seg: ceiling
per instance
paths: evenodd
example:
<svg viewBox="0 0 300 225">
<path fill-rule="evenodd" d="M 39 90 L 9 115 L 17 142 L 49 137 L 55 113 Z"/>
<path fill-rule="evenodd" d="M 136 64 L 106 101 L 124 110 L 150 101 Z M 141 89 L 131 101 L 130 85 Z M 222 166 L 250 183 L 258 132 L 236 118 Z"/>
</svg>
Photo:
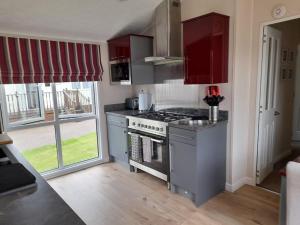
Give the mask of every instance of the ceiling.
<svg viewBox="0 0 300 225">
<path fill-rule="evenodd" d="M 20 0 L 1 0 L 0 9 L 0 33 L 18 34 L 36 36 L 54 37 L 63 39 L 67 38 L 75 40 L 105 41 L 114 36 L 126 33 L 133 33 L 141 31 L 149 24 L 155 8 L 162 0 Z"/>
</svg>

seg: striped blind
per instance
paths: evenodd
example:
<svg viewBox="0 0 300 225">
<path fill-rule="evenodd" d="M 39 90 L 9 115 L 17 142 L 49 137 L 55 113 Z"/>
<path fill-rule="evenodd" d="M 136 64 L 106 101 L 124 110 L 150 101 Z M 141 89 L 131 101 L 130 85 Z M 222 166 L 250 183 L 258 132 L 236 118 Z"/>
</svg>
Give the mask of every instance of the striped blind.
<svg viewBox="0 0 300 225">
<path fill-rule="evenodd" d="M 83 43 L 66 42 L 60 41 L 43 40 L 9 37 L 0 37 L 0 83 L 4 84 L 19 83 L 40 83 L 63 82 L 94 81 L 98 81 L 102 80 L 103 70 L 100 52 L 100 45 Z"/>
</svg>

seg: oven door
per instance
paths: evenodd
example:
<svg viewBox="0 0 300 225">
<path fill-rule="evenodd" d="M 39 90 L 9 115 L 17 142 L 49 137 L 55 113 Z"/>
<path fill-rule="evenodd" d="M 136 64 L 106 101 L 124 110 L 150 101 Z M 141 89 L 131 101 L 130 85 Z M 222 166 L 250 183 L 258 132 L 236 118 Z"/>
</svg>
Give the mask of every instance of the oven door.
<svg viewBox="0 0 300 225">
<path fill-rule="evenodd" d="M 168 181 L 169 179 L 169 155 L 167 139 L 163 137 L 159 137 L 159 136 L 142 133 L 132 132 L 128 132 L 129 136 L 129 156 L 131 160 L 144 166 L 152 169 L 166 175 Z M 139 138 L 137 141 L 137 137 Z M 139 168 L 143 170 L 145 169 Z M 138 142 L 138 147 L 137 145 Z"/>
<path fill-rule="evenodd" d="M 130 85 L 131 83 L 131 72 L 130 59 L 119 59 L 121 60 L 110 61 L 110 71 L 111 83 L 114 84 Z"/>
</svg>

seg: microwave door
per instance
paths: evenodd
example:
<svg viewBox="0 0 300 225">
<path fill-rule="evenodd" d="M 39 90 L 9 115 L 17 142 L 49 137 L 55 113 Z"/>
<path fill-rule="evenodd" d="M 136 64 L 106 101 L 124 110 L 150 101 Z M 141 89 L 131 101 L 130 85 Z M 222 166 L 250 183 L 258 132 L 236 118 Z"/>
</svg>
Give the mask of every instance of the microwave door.
<svg viewBox="0 0 300 225">
<path fill-rule="evenodd" d="M 117 64 L 111 64 L 111 78 L 113 82 L 121 82 L 119 81 L 123 80 L 123 76 L 122 73 L 123 75 L 122 68 Z"/>
<path fill-rule="evenodd" d="M 131 82 L 130 62 L 123 62 L 115 61 L 110 63 L 110 64 L 111 82 L 113 83 L 130 84 Z"/>
</svg>

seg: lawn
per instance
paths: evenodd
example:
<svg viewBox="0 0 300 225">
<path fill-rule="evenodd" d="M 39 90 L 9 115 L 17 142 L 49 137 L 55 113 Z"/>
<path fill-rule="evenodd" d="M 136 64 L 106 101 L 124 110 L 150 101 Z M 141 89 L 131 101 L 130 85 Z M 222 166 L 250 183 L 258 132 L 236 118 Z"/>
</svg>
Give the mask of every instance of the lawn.
<svg viewBox="0 0 300 225">
<path fill-rule="evenodd" d="M 73 138 L 66 140 L 62 142 L 62 150 L 64 165 L 69 165 L 89 159 L 98 157 L 97 144 L 97 137 L 95 131 L 86 135 L 77 138 Z M 26 150 L 22 152 L 23 156 L 29 161 L 38 172 L 43 172 L 48 171 L 54 169 L 58 167 L 56 145 L 45 145 L 40 147 Z"/>
</svg>

